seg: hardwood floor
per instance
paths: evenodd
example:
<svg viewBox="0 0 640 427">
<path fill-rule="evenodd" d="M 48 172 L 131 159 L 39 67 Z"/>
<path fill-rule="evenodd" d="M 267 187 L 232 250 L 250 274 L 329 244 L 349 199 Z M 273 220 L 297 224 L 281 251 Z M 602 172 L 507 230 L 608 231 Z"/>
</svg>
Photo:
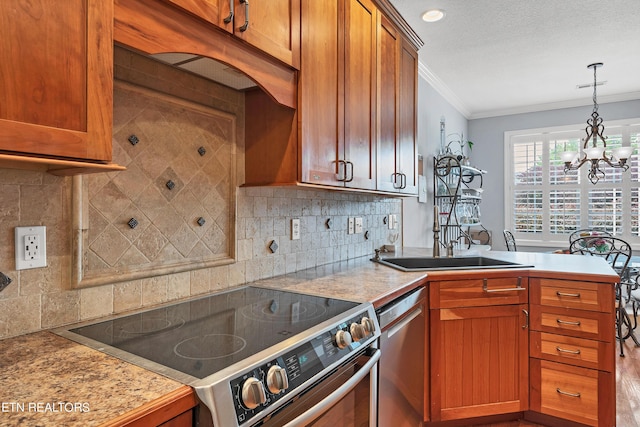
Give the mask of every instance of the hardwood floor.
<svg viewBox="0 0 640 427">
<path fill-rule="evenodd" d="M 617 427 L 640 427 L 640 347 L 636 347 L 633 341 L 629 339 L 625 342 L 624 347 L 625 357 L 620 357 L 616 355 L 616 423 Z M 474 427 L 542 427 L 541 425 L 524 421 L 515 421 L 499 423 L 477 425 Z M 618 343 L 615 350 L 619 350 Z"/>
</svg>

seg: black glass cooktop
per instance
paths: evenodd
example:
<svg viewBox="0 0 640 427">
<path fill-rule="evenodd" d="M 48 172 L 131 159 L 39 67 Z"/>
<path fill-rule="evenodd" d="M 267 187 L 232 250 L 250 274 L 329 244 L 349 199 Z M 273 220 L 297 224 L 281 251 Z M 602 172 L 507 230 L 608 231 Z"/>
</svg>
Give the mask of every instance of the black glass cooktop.
<svg viewBox="0 0 640 427">
<path fill-rule="evenodd" d="M 360 304 L 347 301 L 256 287 L 245 287 L 239 289 L 86 326 L 75 328 L 71 332 L 144 358 L 200 379 L 204 378 L 252 355 L 347 311 Z"/>
</svg>

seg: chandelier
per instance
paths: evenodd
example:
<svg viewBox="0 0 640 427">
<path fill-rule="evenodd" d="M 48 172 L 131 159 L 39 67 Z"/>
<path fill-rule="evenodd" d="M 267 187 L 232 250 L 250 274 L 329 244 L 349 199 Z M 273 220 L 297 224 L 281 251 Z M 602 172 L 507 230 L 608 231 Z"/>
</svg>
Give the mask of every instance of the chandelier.
<svg viewBox="0 0 640 427">
<path fill-rule="evenodd" d="M 564 162 L 564 172 L 578 169 L 585 164 L 589 164 L 590 168 L 588 174 L 589 179 L 594 185 L 598 182 L 600 178 L 604 178 L 605 174 L 601 167 L 609 166 L 615 168 L 619 168 L 624 171 L 628 170 L 629 166 L 627 162 L 633 152 L 633 147 L 626 146 L 614 148 L 609 156 L 606 152 L 606 137 L 603 136 L 604 129 L 603 120 L 598 113 L 598 107 L 596 91 L 597 82 L 596 77 L 596 70 L 604 64 L 602 63 L 589 64 L 587 68 L 593 69 L 594 76 L 593 89 L 593 102 L 594 106 L 591 116 L 587 121 L 587 126 L 585 130 L 587 136 L 583 141 L 583 157 L 578 160 L 578 153 L 574 151 L 568 151 L 561 154 L 562 161 Z M 601 141 L 602 145 L 598 147 L 598 141 Z"/>
</svg>

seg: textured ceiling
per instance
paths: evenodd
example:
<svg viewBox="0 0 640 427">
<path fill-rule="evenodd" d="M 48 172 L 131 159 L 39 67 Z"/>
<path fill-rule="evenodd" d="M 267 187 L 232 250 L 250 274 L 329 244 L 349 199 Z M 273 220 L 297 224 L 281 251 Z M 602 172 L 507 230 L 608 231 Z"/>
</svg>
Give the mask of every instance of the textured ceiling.
<svg viewBox="0 0 640 427">
<path fill-rule="evenodd" d="M 578 89 L 576 85 L 593 83 L 593 72 L 586 67 L 590 63 L 603 62 L 604 66 L 597 71 L 598 80 L 607 82 L 598 88 L 598 102 L 602 103 L 640 98 L 640 0 L 634 0 L 427 0 L 390 0 L 425 43 L 419 53 L 421 72 L 442 95 L 468 118 L 475 118 L 592 104 L 592 88 Z M 421 16 L 425 10 L 438 7 L 445 10 L 446 16 L 441 22 L 429 24 L 422 21 Z"/>
</svg>

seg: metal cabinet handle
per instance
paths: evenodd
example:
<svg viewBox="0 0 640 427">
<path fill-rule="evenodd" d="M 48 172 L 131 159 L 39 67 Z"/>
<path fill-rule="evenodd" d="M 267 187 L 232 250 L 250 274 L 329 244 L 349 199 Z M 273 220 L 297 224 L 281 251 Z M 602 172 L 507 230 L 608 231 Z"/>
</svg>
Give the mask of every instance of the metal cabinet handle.
<svg viewBox="0 0 640 427">
<path fill-rule="evenodd" d="M 578 355 L 582 352 L 581 351 L 580 349 L 574 350 L 570 350 L 564 349 L 558 346 L 556 348 L 557 352 L 566 353 Z"/>
<path fill-rule="evenodd" d="M 246 31 L 249 25 L 249 1 L 247 0 L 239 0 L 241 4 L 244 4 L 245 8 L 245 23 L 241 26 L 238 29 L 242 32 Z"/>
<path fill-rule="evenodd" d="M 529 326 L 529 313 L 526 309 L 522 309 L 522 310 L 525 315 L 525 325 L 522 326 L 523 329 L 527 329 Z"/>
<path fill-rule="evenodd" d="M 559 297 L 571 297 L 578 298 L 582 295 L 579 293 L 566 293 L 558 291 L 557 290 L 556 295 Z"/>
<path fill-rule="evenodd" d="M 349 178 L 345 179 L 345 182 L 349 182 L 353 181 L 354 177 L 354 166 L 352 162 L 350 161 L 346 161 L 346 171 L 348 172 L 350 166 L 350 176 L 349 174 L 345 175 Z"/>
<path fill-rule="evenodd" d="M 567 321 L 559 319 L 556 319 L 557 323 L 561 325 L 563 324 L 575 326 L 580 326 L 582 322 L 578 321 Z"/>
<path fill-rule="evenodd" d="M 581 396 L 582 395 L 578 392 L 568 392 L 564 391 L 559 388 L 556 389 L 557 393 L 568 396 L 580 398 Z"/>
<path fill-rule="evenodd" d="M 346 182 L 347 180 L 347 172 L 346 161 L 342 160 L 338 160 L 337 162 L 339 168 L 336 180 L 339 181 Z"/>
<path fill-rule="evenodd" d="M 513 288 L 488 289 L 488 279 L 484 278 L 483 281 L 483 291 L 487 293 L 507 292 L 516 291 L 522 291 L 527 289 L 521 286 L 521 277 L 518 277 L 517 287 Z"/>
<path fill-rule="evenodd" d="M 401 185 L 400 189 L 405 189 L 406 187 L 406 174 L 402 173 L 400 173 L 401 179 Z"/>
<path fill-rule="evenodd" d="M 224 23 L 228 24 L 229 23 L 233 20 L 234 12 L 234 1 L 236 0 L 229 0 L 230 8 L 230 10 L 229 15 L 225 18 L 224 19 Z"/>
<path fill-rule="evenodd" d="M 396 189 L 401 189 L 402 187 L 402 178 L 401 176 L 402 174 L 396 172 L 392 174 L 393 183 L 393 187 Z M 398 176 L 400 176 L 400 185 L 398 185 Z"/>
</svg>

